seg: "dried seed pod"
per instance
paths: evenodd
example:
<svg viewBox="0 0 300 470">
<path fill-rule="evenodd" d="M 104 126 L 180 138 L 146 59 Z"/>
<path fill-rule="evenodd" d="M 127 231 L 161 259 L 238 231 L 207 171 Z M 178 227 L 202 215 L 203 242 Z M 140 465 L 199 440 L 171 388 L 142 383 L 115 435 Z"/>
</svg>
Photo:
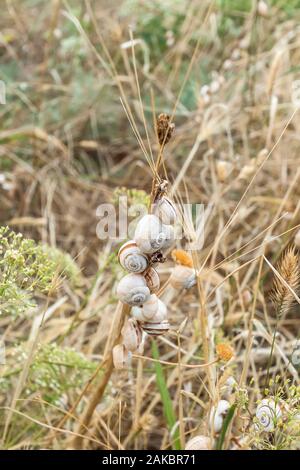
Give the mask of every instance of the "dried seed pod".
<svg viewBox="0 0 300 470">
<path fill-rule="evenodd" d="M 144 273 L 144 277 L 146 281 L 148 287 L 151 293 L 152 291 L 153 293 L 158 291 L 160 287 L 160 279 L 158 274 L 156 270 L 152 267 L 151 267 Z"/>
<path fill-rule="evenodd" d="M 270 398 L 266 398 L 261 401 L 256 410 L 256 417 L 258 421 L 258 429 L 267 432 L 273 432 L 279 419 L 282 415 L 281 409 L 278 403 L 276 403 L 274 399 Z"/>
<path fill-rule="evenodd" d="M 192 287 L 196 284 L 196 274 L 195 270 L 186 266 L 178 265 L 173 269 L 173 270 L 170 277 L 170 283 L 175 289 L 179 289 L 183 288 L 188 289 Z"/>
<path fill-rule="evenodd" d="M 211 450 L 211 441 L 209 437 L 201 435 L 197 435 L 191 439 L 186 443 L 185 450 Z"/>
<path fill-rule="evenodd" d="M 122 369 L 129 365 L 129 354 L 124 345 L 125 344 L 119 344 L 115 346 L 114 347 L 112 351 L 114 368 L 118 369 Z"/>
<path fill-rule="evenodd" d="M 136 351 L 139 347 L 142 341 L 142 330 L 139 324 L 135 319 L 129 318 L 126 322 L 122 330 L 123 343 L 124 345 L 127 350 L 132 352 Z"/>
<path fill-rule="evenodd" d="M 166 320 L 162 320 L 164 321 L 156 323 L 150 322 L 144 322 L 142 325 L 143 330 L 149 335 L 154 336 L 156 336 L 164 334 L 169 330 L 170 326 L 168 321 Z"/>
<path fill-rule="evenodd" d="M 164 113 L 162 113 L 158 116 L 157 121 L 157 134 L 160 145 L 162 145 L 168 143 L 171 138 L 175 128 L 175 124 L 171 122 L 170 121 L 170 116 Z"/>
<path fill-rule="evenodd" d="M 179 264 L 185 266 L 192 268 L 193 266 L 193 261 L 191 256 L 185 250 L 181 249 L 174 249 L 171 254 L 174 261 Z"/>
<path fill-rule="evenodd" d="M 157 251 L 168 248 L 173 243 L 174 237 L 174 228 L 170 225 L 165 225 L 161 223 L 158 217 L 154 215 L 148 214 L 143 217 L 138 223 L 135 232 L 134 239 L 142 252 L 142 253 L 151 254 Z"/>
<path fill-rule="evenodd" d="M 168 198 L 164 196 L 156 202 L 153 206 L 153 214 L 157 216 L 161 221 L 162 223 L 167 225 L 174 224 L 176 220 L 177 216 L 177 212 L 175 204 Z"/>
<path fill-rule="evenodd" d="M 129 274 L 122 278 L 117 287 L 117 295 L 119 299 L 123 302 L 128 304 L 132 306 L 137 305 L 141 305 L 145 303 L 150 297 L 150 291 L 147 285 L 145 278 L 140 274 Z"/>
<path fill-rule="evenodd" d="M 139 248 L 134 240 L 130 240 L 121 246 L 118 253 L 118 258 L 121 265 L 124 268 L 129 272 L 138 273 L 144 272 L 147 268 L 149 264 L 149 261 L 147 256 L 143 254 Z"/>
<path fill-rule="evenodd" d="M 228 401 L 226 400 L 220 400 L 215 408 L 214 405 L 211 410 L 210 417 L 210 425 L 215 433 L 217 433 L 221 431 L 223 423 L 224 418 L 226 415 L 229 409 L 230 405 Z"/>
</svg>

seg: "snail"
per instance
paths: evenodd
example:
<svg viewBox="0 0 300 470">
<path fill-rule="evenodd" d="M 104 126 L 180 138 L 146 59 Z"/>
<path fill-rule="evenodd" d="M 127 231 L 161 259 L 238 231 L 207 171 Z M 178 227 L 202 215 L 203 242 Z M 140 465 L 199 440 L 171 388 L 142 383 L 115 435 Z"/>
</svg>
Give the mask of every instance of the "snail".
<svg viewBox="0 0 300 470">
<path fill-rule="evenodd" d="M 118 369 L 122 369 L 127 366 L 128 366 L 129 362 L 129 353 L 126 349 L 125 345 L 123 344 L 119 344 L 115 346 L 114 347 L 112 351 L 114 368 Z"/>
<path fill-rule="evenodd" d="M 159 290 L 160 286 L 160 279 L 158 274 L 156 270 L 152 267 L 151 267 L 144 273 L 144 277 L 146 281 L 148 287 L 151 292 L 156 292 Z"/>
<path fill-rule="evenodd" d="M 132 314 L 135 319 L 141 322 L 154 323 L 159 323 L 167 319 L 167 309 L 165 304 L 153 293 L 148 301 L 144 304 L 142 308 L 135 307 L 132 311 Z"/>
<path fill-rule="evenodd" d="M 143 217 L 138 223 L 135 232 L 134 239 L 138 246 L 142 252 L 148 254 L 152 254 L 160 250 L 168 248 L 173 243 L 174 237 L 174 228 L 170 225 L 166 225 L 162 224 L 157 216 L 148 214 Z"/>
<path fill-rule="evenodd" d="M 186 266 L 178 265 L 173 269 L 171 276 L 170 277 L 170 283 L 175 289 L 179 289 L 183 288 L 188 289 L 192 287 L 196 284 L 196 273 L 194 269 Z"/>
<path fill-rule="evenodd" d="M 142 340 L 142 330 L 138 322 L 131 318 L 126 321 L 126 322 L 122 330 L 123 343 L 126 349 L 127 350 L 133 352 L 137 350 L 141 344 Z"/>
<path fill-rule="evenodd" d="M 145 278 L 140 274 L 135 274 L 131 273 L 122 278 L 117 287 L 117 295 L 119 299 L 123 302 L 128 304 L 132 306 L 137 305 L 141 305 L 145 302 L 150 298 L 150 291 L 147 285 Z"/>
<path fill-rule="evenodd" d="M 153 206 L 153 213 L 160 219 L 163 224 L 170 225 L 174 224 L 176 220 L 177 214 L 176 208 L 173 202 L 168 198 L 164 196 L 156 202 Z"/>
<path fill-rule="evenodd" d="M 163 321 L 155 323 L 153 322 L 144 322 L 142 325 L 142 329 L 151 336 L 156 336 L 161 335 L 167 332 L 168 331 L 170 326 L 168 321 L 167 320 L 163 320 Z"/>
<path fill-rule="evenodd" d="M 210 415 L 210 424 L 214 432 L 217 433 L 221 431 L 223 423 L 223 420 L 227 413 L 229 409 L 230 405 L 228 401 L 226 400 L 220 400 L 217 405 L 212 407 Z"/>
<path fill-rule="evenodd" d="M 261 402 L 257 407 L 256 412 L 256 417 L 258 421 L 258 429 L 268 432 L 272 432 L 274 429 L 279 418 L 281 417 L 282 413 L 281 409 L 278 403 L 276 403 L 274 399 L 270 398 L 265 398 Z"/>
<path fill-rule="evenodd" d="M 151 319 L 156 313 L 159 307 L 159 302 L 160 302 L 158 298 L 155 294 L 152 294 L 147 302 L 144 303 L 142 309 L 142 316 L 143 320 L 141 321 L 147 321 Z"/>
<path fill-rule="evenodd" d="M 134 240 L 130 240 L 121 246 L 118 253 L 118 258 L 121 265 L 125 269 L 130 272 L 136 273 L 140 273 L 146 270 L 149 264 L 149 261 L 147 256 L 143 254 L 139 248 Z"/>
<path fill-rule="evenodd" d="M 201 435 L 198 435 L 192 438 L 186 443 L 185 450 L 211 450 L 211 441 L 209 437 Z"/>
</svg>

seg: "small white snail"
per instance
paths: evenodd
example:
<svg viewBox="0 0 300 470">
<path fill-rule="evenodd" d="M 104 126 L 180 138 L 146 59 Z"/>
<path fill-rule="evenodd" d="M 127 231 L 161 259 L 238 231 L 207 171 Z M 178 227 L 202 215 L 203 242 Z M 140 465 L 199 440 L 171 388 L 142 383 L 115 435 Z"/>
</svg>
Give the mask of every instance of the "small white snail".
<svg viewBox="0 0 300 470">
<path fill-rule="evenodd" d="M 169 330 L 170 326 L 168 321 L 167 320 L 163 320 L 163 321 L 157 323 L 151 322 L 144 322 L 142 325 L 143 330 L 149 335 L 154 336 L 156 336 L 164 334 Z"/>
<path fill-rule="evenodd" d="M 211 441 L 209 437 L 201 435 L 198 435 L 192 438 L 186 443 L 185 450 L 211 450 Z"/>
<path fill-rule="evenodd" d="M 223 423 L 224 418 L 226 415 L 229 409 L 230 405 L 228 401 L 226 400 L 220 400 L 217 405 L 212 407 L 210 415 L 210 425 L 214 432 L 217 433 L 221 431 Z"/>
<path fill-rule="evenodd" d="M 142 309 L 142 316 L 143 320 L 141 321 L 147 321 L 154 317 L 159 307 L 159 301 L 158 297 L 154 294 L 152 294 L 147 302 L 144 303 Z"/>
<path fill-rule="evenodd" d="M 138 223 L 135 232 L 134 239 L 140 249 L 143 253 L 150 254 L 160 250 L 168 248 L 173 243 L 174 237 L 174 228 L 170 225 L 165 225 L 160 222 L 159 218 L 155 215 L 145 215 Z"/>
<path fill-rule="evenodd" d="M 256 413 L 256 417 L 258 421 L 258 429 L 268 432 L 272 432 L 275 428 L 278 419 L 282 416 L 282 412 L 280 407 L 278 403 L 277 404 L 273 398 L 267 398 L 262 400 L 260 404 L 257 406 Z"/>
<path fill-rule="evenodd" d="M 145 278 L 140 274 L 135 274 L 131 273 L 122 278 L 117 287 L 117 295 L 119 299 L 123 302 L 128 304 L 132 306 L 137 305 L 141 305 L 145 302 L 150 298 L 150 291 L 147 285 Z"/>
<path fill-rule="evenodd" d="M 196 284 L 196 273 L 194 269 L 186 266 L 180 265 L 176 265 L 171 274 L 170 279 L 170 283 L 175 289 L 179 289 L 183 288 L 188 289 L 192 287 Z"/>
<path fill-rule="evenodd" d="M 145 279 L 148 287 L 152 293 L 156 292 L 159 290 L 160 286 L 160 279 L 158 274 L 156 270 L 152 267 L 150 267 L 144 274 Z"/>
<path fill-rule="evenodd" d="M 129 365 L 129 353 L 124 345 L 125 344 L 119 344 L 115 346 L 114 347 L 112 351 L 114 368 L 118 369 L 122 369 Z"/>
<path fill-rule="evenodd" d="M 174 224 L 176 220 L 177 214 L 176 208 L 174 204 L 170 199 L 166 197 L 163 197 L 157 201 L 153 206 L 153 213 L 161 220 L 163 224 L 170 225 Z"/>
<path fill-rule="evenodd" d="M 141 252 L 134 240 L 130 240 L 121 246 L 118 253 L 118 258 L 121 265 L 125 269 L 130 272 L 136 273 L 140 273 L 146 270 L 148 266 L 149 262 L 148 257 Z"/>
<path fill-rule="evenodd" d="M 147 302 L 141 308 L 137 307 L 133 307 L 132 314 L 135 319 L 141 322 L 154 323 L 159 323 L 167 319 L 167 309 L 165 304 L 154 294 L 152 294 Z"/>
<path fill-rule="evenodd" d="M 141 344 L 142 340 L 142 330 L 138 322 L 131 318 L 126 321 L 126 322 L 122 330 L 123 343 L 126 349 L 129 351 L 133 352 L 137 350 Z"/>
<path fill-rule="evenodd" d="M 219 160 L 216 164 L 216 171 L 218 179 L 222 183 L 226 181 L 232 171 L 233 167 L 231 163 L 227 161 Z"/>
</svg>

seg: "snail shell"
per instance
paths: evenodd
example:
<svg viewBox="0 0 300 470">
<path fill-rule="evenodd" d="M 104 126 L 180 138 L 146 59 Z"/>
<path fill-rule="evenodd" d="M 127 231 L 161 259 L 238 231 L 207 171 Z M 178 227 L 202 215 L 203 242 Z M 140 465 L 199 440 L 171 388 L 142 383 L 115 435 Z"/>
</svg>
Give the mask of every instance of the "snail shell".
<svg viewBox="0 0 300 470">
<path fill-rule="evenodd" d="M 164 334 L 169 330 L 170 326 L 168 321 L 167 320 L 163 320 L 163 321 L 155 323 L 153 322 L 144 322 L 142 325 L 143 330 L 149 335 L 154 336 L 156 336 Z"/>
<path fill-rule="evenodd" d="M 129 365 L 129 354 L 124 344 L 119 344 L 115 346 L 114 347 L 112 351 L 114 368 L 118 369 L 122 369 Z"/>
<path fill-rule="evenodd" d="M 142 316 L 143 320 L 141 321 L 147 321 L 154 317 L 159 307 L 159 301 L 158 297 L 154 294 L 152 294 L 147 302 L 144 303 L 142 309 Z"/>
<path fill-rule="evenodd" d="M 150 323 L 161 323 L 162 321 L 167 319 L 167 309 L 165 304 L 154 294 L 152 294 L 147 302 L 140 308 L 135 306 L 132 310 L 132 314 L 134 318 L 140 322 L 145 323 L 143 322 Z"/>
<path fill-rule="evenodd" d="M 166 225 L 162 224 L 157 216 L 148 214 L 143 217 L 138 223 L 135 232 L 134 238 L 136 242 L 142 253 L 151 254 L 157 251 L 168 248 L 173 243 L 174 237 L 174 228 L 170 225 Z"/>
<path fill-rule="evenodd" d="M 256 409 L 256 417 L 258 420 L 258 426 L 259 430 L 262 430 L 268 432 L 272 432 L 274 429 L 279 418 L 281 417 L 282 413 L 281 409 L 278 403 L 277 403 L 271 398 L 266 398 L 268 399 L 263 399 Z"/>
<path fill-rule="evenodd" d="M 174 203 L 168 198 L 167 197 L 163 197 L 155 203 L 153 209 L 153 213 L 160 219 L 163 224 L 170 225 L 174 224 L 176 220 L 177 214 L 176 208 Z"/>
<path fill-rule="evenodd" d="M 174 268 L 170 277 L 170 283 L 175 289 L 179 289 L 183 288 L 188 289 L 192 287 L 196 284 L 196 273 L 194 269 L 189 267 L 180 265 L 176 265 Z"/>
<path fill-rule="evenodd" d="M 160 279 L 158 274 L 156 270 L 152 267 L 150 267 L 144 274 L 144 275 L 147 285 L 151 292 L 156 292 L 159 290 L 160 286 Z"/>
<path fill-rule="evenodd" d="M 211 410 L 210 417 L 210 424 L 214 432 L 217 433 L 221 431 L 223 423 L 223 420 L 229 409 L 230 405 L 228 401 L 226 400 L 220 400 L 215 408 L 214 405 Z"/>
<path fill-rule="evenodd" d="M 186 443 L 185 450 L 210 450 L 211 448 L 211 441 L 209 437 L 201 435 L 197 435 L 191 439 Z"/>
<path fill-rule="evenodd" d="M 136 351 L 139 347 L 142 341 L 142 330 L 138 322 L 131 318 L 126 321 L 126 322 L 122 330 L 123 343 L 125 347 L 127 350 L 132 352 Z"/>
<path fill-rule="evenodd" d="M 123 302 L 128 304 L 132 306 L 137 305 L 141 305 L 149 299 L 150 295 L 150 291 L 147 286 L 145 278 L 140 274 L 135 274 L 131 273 L 122 278 L 117 287 L 117 295 L 119 299 Z"/>
<path fill-rule="evenodd" d="M 147 256 L 142 253 L 134 240 L 131 240 L 122 245 L 118 253 L 118 258 L 121 265 L 125 269 L 130 272 L 136 273 L 140 273 L 146 270 L 148 266 L 149 262 Z"/>
</svg>

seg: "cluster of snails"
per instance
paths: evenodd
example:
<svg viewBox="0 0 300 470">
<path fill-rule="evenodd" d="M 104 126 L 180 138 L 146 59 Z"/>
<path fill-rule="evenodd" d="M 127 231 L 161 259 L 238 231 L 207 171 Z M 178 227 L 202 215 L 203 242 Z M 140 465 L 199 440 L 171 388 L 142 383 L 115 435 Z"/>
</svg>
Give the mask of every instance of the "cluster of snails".
<svg viewBox="0 0 300 470">
<path fill-rule="evenodd" d="M 152 213 L 142 217 L 136 227 L 134 238 L 121 246 L 118 256 L 121 266 L 129 272 L 122 278 L 117 287 L 117 297 L 124 303 L 132 307 L 131 318 L 127 319 L 122 331 L 122 343 L 114 347 L 113 352 L 114 364 L 116 368 L 121 368 L 128 364 L 129 353 L 139 350 L 143 337 L 143 332 L 153 336 L 161 335 L 167 332 L 170 326 L 167 317 L 167 307 L 156 295 L 160 287 L 160 278 L 153 265 L 164 260 L 162 252 L 170 247 L 174 240 L 174 225 L 177 215 L 175 206 L 169 198 L 162 196 L 152 205 Z M 184 282 L 187 285 L 191 284 L 191 280 L 186 275 Z M 172 281 L 175 288 L 178 275 L 178 271 Z"/>
</svg>

